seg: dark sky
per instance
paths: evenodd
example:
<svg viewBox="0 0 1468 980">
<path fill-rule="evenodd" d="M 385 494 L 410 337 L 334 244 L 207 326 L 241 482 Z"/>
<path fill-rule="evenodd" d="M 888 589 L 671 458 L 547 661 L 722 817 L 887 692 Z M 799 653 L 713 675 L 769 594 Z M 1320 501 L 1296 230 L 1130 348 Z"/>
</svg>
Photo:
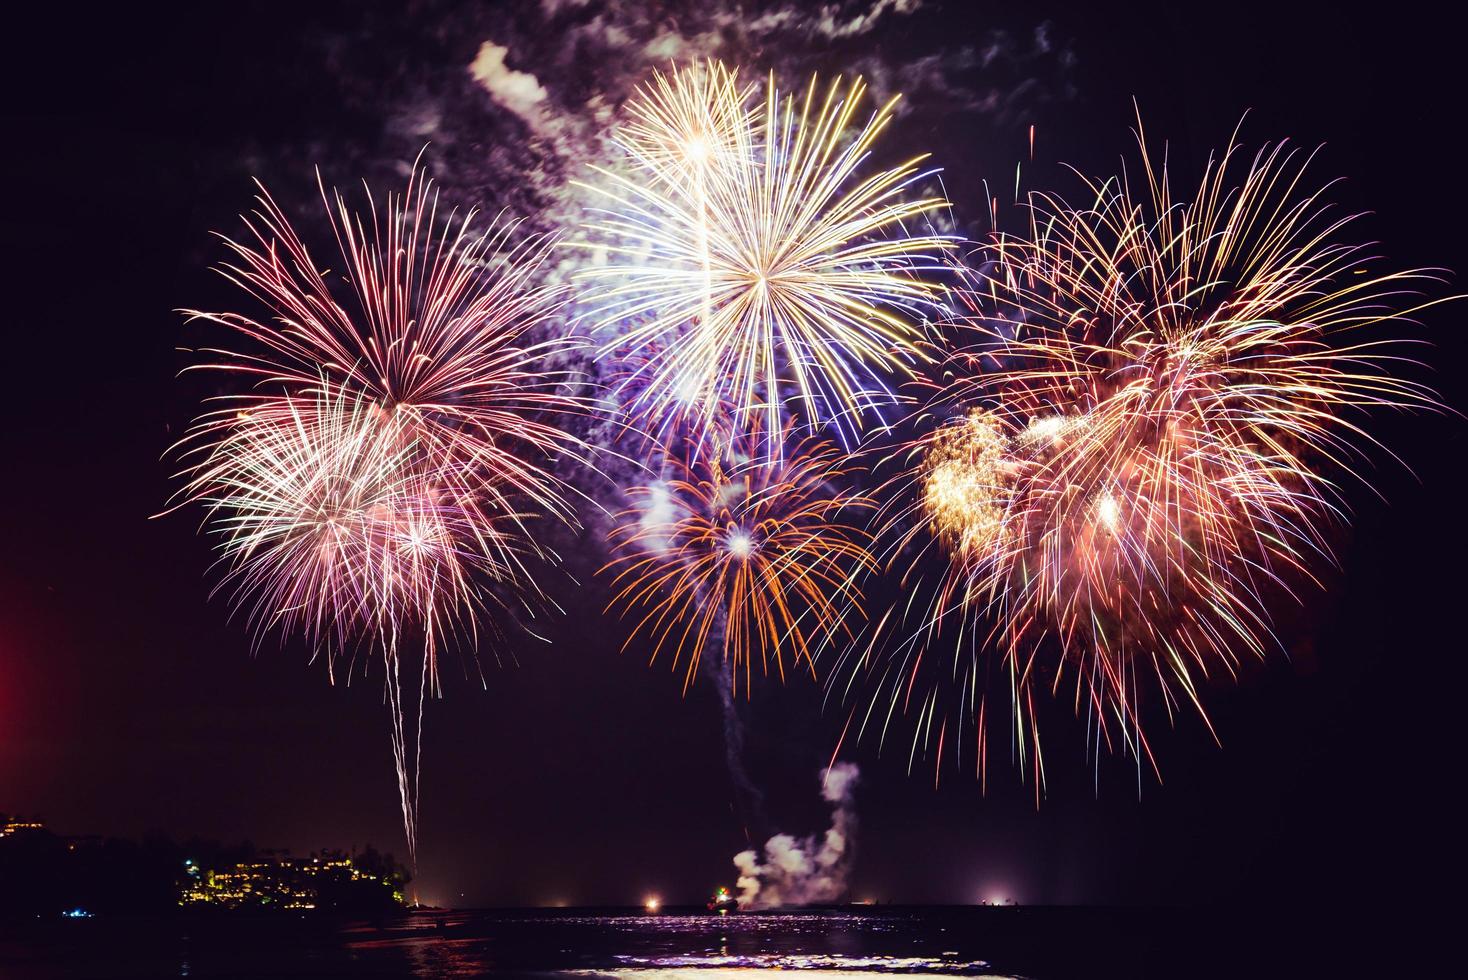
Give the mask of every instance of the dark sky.
<svg viewBox="0 0 1468 980">
<path fill-rule="evenodd" d="M 59 6 L 12 32 L 4 60 L 4 385 L 0 497 L 0 811 L 36 812 L 62 832 L 199 836 L 302 849 L 370 842 L 402 853 L 384 710 L 375 677 L 334 688 L 298 645 L 266 643 L 257 657 L 221 599 L 210 601 L 210 555 L 190 513 L 150 521 L 171 493 L 163 452 L 194 409 L 194 392 L 175 381 L 185 329 L 174 308 L 220 300 L 210 230 L 235 231 L 256 164 L 306 192 L 312 165 L 331 165 L 334 140 L 360 147 L 361 102 L 340 108 L 326 36 L 362 45 L 351 5 L 324 5 L 303 22 L 291 5 L 236 4 L 83 12 Z M 1049 741 L 1050 793 L 1038 810 L 1018 775 L 998 766 L 985 796 L 968 779 L 905 775 L 903 753 L 863 749 L 856 898 L 965 902 L 1003 893 L 1031 902 L 1377 901 L 1415 896 L 1427 870 L 1458 854 L 1451 803 L 1460 771 L 1464 528 L 1459 472 L 1466 447 L 1460 418 L 1379 419 L 1373 429 L 1416 473 L 1381 457 L 1372 481 L 1384 500 L 1352 487 L 1356 524 L 1326 594 L 1310 601 L 1291 662 L 1279 657 L 1207 692 L 1222 748 L 1191 718 L 1158 735 L 1164 783 L 1111 758 L 1094 787 L 1077 730 Z M 1363 227 L 1397 263 L 1465 269 L 1460 36 L 1414 3 L 1379 5 L 1370 19 L 1260 7 L 1134 3 L 1002 14 L 1018 31 L 1046 19 L 1074 53 L 1073 92 L 1018 118 L 945 128 L 918 114 L 903 138 L 940 147 L 946 182 L 961 206 L 983 179 L 1007 186 L 1035 121 L 1041 158 L 1025 183 L 1063 182 L 1056 160 L 1107 170 L 1129 146 L 1132 96 L 1185 162 L 1224 141 L 1246 108 L 1248 137 L 1328 144 L 1318 175 L 1349 177 L 1336 194 L 1346 208 L 1375 211 Z M 488 690 L 448 669 L 445 700 L 429 705 L 422 794 L 421 897 L 439 903 L 623 903 L 652 891 L 690 902 L 732 879 L 730 857 L 745 844 L 723 760 L 717 704 L 708 690 L 681 698 L 676 678 L 617 652 L 621 632 L 598 615 L 600 592 L 565 589 L 570 613 L 548 646 L 521 646 L 517 665 L 487 666 Z M 813 832 L 824 824 L 814 780 L 840 729 L 809 685 L 764 690 L 750 714 L 751 766 L 767 792 L 773 829 Z M 1436 380 L 1450 404 L 1462 407 L 1463 309 L 1448 306 L 1426 316 Z M 377 29 L 356 65 L 412 60 L 411 31 L 398 49 Z M 943 22 L 945 41 L 994 26 L 977 9 Z M 918 51 L 932 39 L 900 27 L 876 42 Z"/>
</svg>

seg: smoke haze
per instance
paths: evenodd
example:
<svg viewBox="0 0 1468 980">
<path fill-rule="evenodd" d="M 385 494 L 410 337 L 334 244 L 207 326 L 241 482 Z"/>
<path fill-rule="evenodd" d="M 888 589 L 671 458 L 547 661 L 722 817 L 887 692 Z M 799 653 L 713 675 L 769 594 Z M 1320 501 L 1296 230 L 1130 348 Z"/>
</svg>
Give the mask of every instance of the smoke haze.
<svg viewBox="0 0 1468 980">
<path fill-rule="evenodd" d="M 822 796 L 832 806 L 831 825 L 823 835 L 798 838 L 788 834 L 776 834 L 767 841 L 762 852 L 752 849 L 738 853 L 733 860 L 740 873 L 737 884 L 739 906 L 749 909 L 766 909 L 784 906 L 827 903 L 839 900 L 846 892 L 853 853 L 856 822 L 853 797 L 859 774 L 858 766 L 851 763 L 839 763 L 822 772 Z"/>
</svg>

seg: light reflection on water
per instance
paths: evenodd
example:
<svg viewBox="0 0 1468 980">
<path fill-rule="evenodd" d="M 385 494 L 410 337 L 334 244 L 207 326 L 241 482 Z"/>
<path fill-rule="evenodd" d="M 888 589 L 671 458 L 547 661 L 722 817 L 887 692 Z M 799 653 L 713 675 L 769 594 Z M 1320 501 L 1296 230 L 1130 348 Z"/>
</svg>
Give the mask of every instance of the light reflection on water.
<svg viewBox="0 0 1468 980">
<path fill-rule="evenodd" d="M 699 914 L 624 915 L 552 914 L 539 912 L 447 913 L 412 916 L 388 928 L 364 926 L 343 930 L 342 939 L 355 960 L 365 963 L 398 960 L 409 974 L 422 977 L 476 976 L 492 971 L 504 974 L 547 976 L 624 977 L 634 980 L 721 980 L 767 973 L 798 973 L 802 980 L 920 975 L 975 978 L 1008 976 L 991 972 L 989 962 L 955 949 L 946 928 L 910 914 L 855 915 L 836 912 L 711 915 Z"/>
<path fill-rule="evenodd" d="M 617 978 L 621 980 L 735 980 L 739 978 L 768 975 L 775 976 L 784 975 L 788 970 L 778 967 L 718 967 L 714 968 L 681 967 L 677 968 L 650 968 L 630 970 L 568 971 L 564 976 L 577 975 L 598 978 Z M 868 970 L 844 966 L 833 968 L 804 970 L 798 975 L 804 980 L 888 980 L 894 976 L 915 975 L 912 971 Z M 1009 975 L 984 973 L 950 974 L 968 980 L 1019 980 Z"/>
<path fill-rule="evenodd" d="M 881 955 L 853 956 L 794 954 L 771 954 L 751 956 L 676 956 L 649 958 L 620 957 L 626 964 L 611 970 L 573 971 L 588 974 L 640 977 L 649 980 L 662 976 L 728 976 L 718 971 L 733 969 L 744 971 L 802 971 L 802 978 L 813 978 L 837 972 L 848 978 L 856 975 L 935 974 L 956 977 L 993 977 L 999 975 L 987 973 L 989 964 L 981 960 L 965 960 L 952 957 L 899 956 Z"/>
<path fill-rule="evenodd" d="M 1050 907 L 885 907 L 856 910 L 843 907 L 814 912 L 714 916 L 674 911 L 652 916 L 629 910 L 495 910 L 401 914 L 359 923 L 311 914 L 124 916 L 0 924 L 0 976 L 7 980 L 116 980 L 176 976 L 191 980 L 293 978 L 399 977 L 622 978 L 629 980 L 737 980 L 780 973 L 790 980 L 878 980 L 900 976 L 934 978 L 1027 977 L 1048 980 L 1138 980 L 1144 978 L 1358 975 L 1362 959 L 1355 948 L 1316 940 L 1326 932 L 1295 934 L 1299 921 L 1268 907 L 1190 909 Z M 1321 969 L 1340 950 L 1349 961 L 1342 970 Z M 1332 909 L 1331 936 L 1341 935 L 1341 913 Z M 1354 930 L 1367 937 L 1380 924 L 1370 920 Z"/>
</svg>

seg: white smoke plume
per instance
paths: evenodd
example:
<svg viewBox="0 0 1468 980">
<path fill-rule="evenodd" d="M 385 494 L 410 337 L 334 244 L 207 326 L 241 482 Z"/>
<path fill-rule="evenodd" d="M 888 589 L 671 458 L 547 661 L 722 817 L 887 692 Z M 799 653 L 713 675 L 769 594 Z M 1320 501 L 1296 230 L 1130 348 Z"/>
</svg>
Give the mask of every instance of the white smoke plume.
<svg viewBox="0 0 1468 980">
<path fill-rule="evenodd" d="M 839 900 L 846 891 L 853 853 L 856 824 L 853 795 L 859 775 L 858 767 L 851 763 L 839 763 L 822 772 L 822 796 L 832 807 L 831 827 L 822 835 L 798 838 L 788 834 L 777 834 L 766 842 L 762 853 L 753 849 L 740 852 L 733 860 L 740 873 L 737 884 L 739 905 L 744 908 L 760 909 L 827 903 Z"/>
</svg>

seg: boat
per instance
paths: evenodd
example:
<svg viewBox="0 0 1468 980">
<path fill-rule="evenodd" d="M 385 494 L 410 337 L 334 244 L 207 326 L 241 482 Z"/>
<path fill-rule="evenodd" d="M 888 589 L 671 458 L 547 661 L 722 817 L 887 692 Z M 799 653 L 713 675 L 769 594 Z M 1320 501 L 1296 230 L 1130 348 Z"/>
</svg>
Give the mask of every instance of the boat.
<svg viewBox="0 0 1468 980">
<path fill-rule="evenodd" d="M 738 910 L 738 902 L 730 893 L 727 888 L 719 887 L 707 904 L 709 912 L 724 915 Z"/>
</svg>

